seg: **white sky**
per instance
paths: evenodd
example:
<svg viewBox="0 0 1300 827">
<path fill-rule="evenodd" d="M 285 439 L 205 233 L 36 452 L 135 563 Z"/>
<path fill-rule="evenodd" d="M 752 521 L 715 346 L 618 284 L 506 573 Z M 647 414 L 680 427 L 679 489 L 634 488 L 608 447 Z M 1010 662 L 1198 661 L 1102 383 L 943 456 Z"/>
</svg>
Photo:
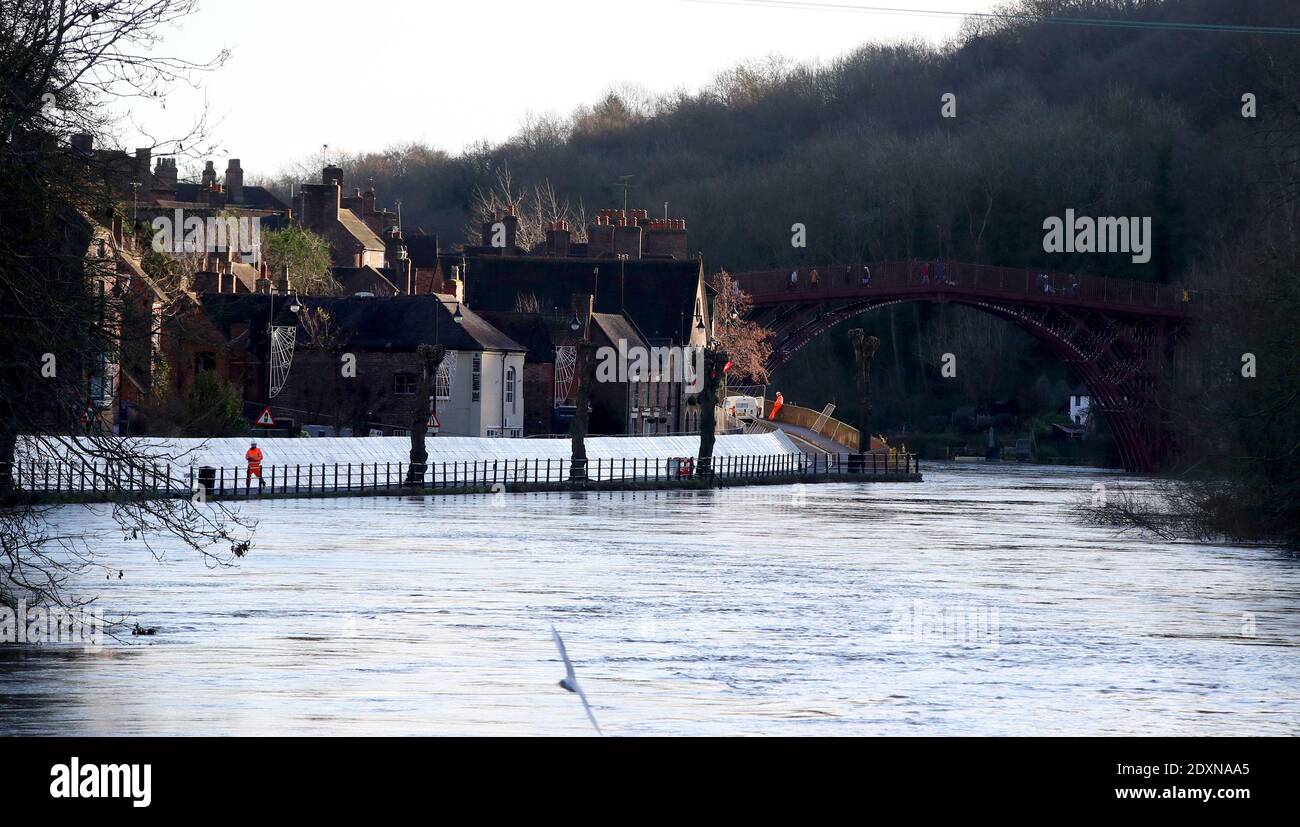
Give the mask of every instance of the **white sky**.
<svg viewBox="0 0 1300 827">
<path fill-rule="evenodd" d="M 778 53 L 799 62 L 830 59 L 868 41 L 886 42 L 919 37 L 938 43 L 958 33 L 960 18 L 708 4 L 676 0 L 494 0 L 471 2 L 292 0 L 203 0 L 200 11 L 167 36 L 158 53 L 205 61 L 225 46 L 233 55 L 224 67 L 201 77 L 201 90 L 177 89 L 161 104 L 132 102 L 131 118 L 159 138 L 181 136 L 207 101 L 220 173 L 226 157 L 240 157 L 247 177 L 269 175 L 328 146 L 349 151 L 378 150 L 401 142 L 422 141 L 454 153 L 478 139 L 499 141 L 513 134 L 528 113 L 566 115 L 579 104 L 594 102 L 612 85 L 631 83 L 655 92 L 704 87 L 718 72 L 741 61 Z M 822 0 L 826 2 L 949 11 L 990 11 L 992 0 Z M 151 143 L 128 128 L 121 134 L 125 148 Z"/>
</svg>

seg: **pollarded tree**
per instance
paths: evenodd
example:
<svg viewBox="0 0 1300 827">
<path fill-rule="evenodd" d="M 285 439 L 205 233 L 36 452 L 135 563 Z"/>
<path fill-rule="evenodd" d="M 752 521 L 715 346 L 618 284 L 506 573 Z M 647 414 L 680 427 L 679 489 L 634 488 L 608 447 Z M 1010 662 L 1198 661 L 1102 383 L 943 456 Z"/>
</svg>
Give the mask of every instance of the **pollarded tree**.
<svg viewBox="0 0 1300 827">
<path fill-rule="evenodd" d="M 417 349 L 417 355 L 421 362 L 422 368 L 417 384 L 411 415 L 410 436 L 410 464 L 406 481 L 407 485 L 422 485 L 428 461 L 428 454 L 425 443 L 430 415 L 436 403 L 437 378 L 440 367 L 446 356 L 446 347 L 441 344 L 420 344 Z"/>
</svg>

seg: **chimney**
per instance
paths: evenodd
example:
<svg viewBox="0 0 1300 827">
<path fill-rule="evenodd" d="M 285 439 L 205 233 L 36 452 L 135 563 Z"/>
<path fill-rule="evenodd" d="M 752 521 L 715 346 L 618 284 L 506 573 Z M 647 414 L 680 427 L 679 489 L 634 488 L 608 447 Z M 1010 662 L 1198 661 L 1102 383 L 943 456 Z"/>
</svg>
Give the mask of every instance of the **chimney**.
<svg viewBox="0 0 1300 827">
<path fill-rule="evenodd" d="M 215 168 L 212 161 L 207 161 L 201 177 L 201 187 L 206 189 L 215 184 L 216 178 Z"/>
<path fill-rule="evenodd" d="M 135 151 L 136 164 L 134 174 L 136 176 L 135 180 L 152 190 L 150 179 L 152 161 L 151 160 L 151 148 L 145 148 L 137 148 Z"/>
<path fill-rule="evenodd" d="M 343 170 L 339 167 L 335 165 L 328 165 L 322 169 L 322 184 L 335 184 L 341 188 L 344 180 L 343 175 Z"/>
<path fill-rule="evenodd" d="M 385 266 L 396 269 L 398 260 L 407 256 L 407 252 L 402 233 L 394 228 L 384 233 L 385 253 Z"/>
<path fill-rule="evenodd" d="M 601 210 L 588 228 L 588 255 L 593 258 L 601 257 L 612 253 L 614 245 L 614 228 L 609 222 L 607 211 Z"/>
<path fill-rule="evenodd" d="M 155 189 L 166 192 L 175 192 L 177 183 L 177 169 L 175 159 L 171 158 L 159 158 L 156 164 L 154 172 Z"/>
<path fill-rule="evenodd" d="M 516 247 L 518 224 L 518 217 L 516 216 L 514 207 L 506 207 L 506 214 L 501 218 L 505 226 L 505 249 L 512 252 Z"/>
<path fill-rule="evenodd" d="M 299 192 L 303 207 L 300 219 L 303 226 L 315 232 L 328 235 L 337 221 L 341 204 L 341 190 L 339 186 L 327 184 L 302 184 Z"/>
<path fill-rule="evenodd" d="M 280 271 L 280 275 L 276 290 L 282 295 L 286 295 L 291 291 L 291 287 L 289 277 L 289 269 L 288 265 L 282 265 Z"/>
<path fill-rule="evenodd" d="M 229 203 L 243 203 L 243 172 L 239 159 L 229 159 L 224 181 Z"/>
<path fill-rule="evenodd" d="M 458 301 L 464 301 L 464 284 L 461 267 L 458 265 L 454 265 L 451 270 L 451 277 L 443 280 L 440 291 L 437 291 L 442 295 L 449 295 L 454 297 Z"/>
<path fill-rule="evenodd" d="M 220 273 L 205 269 L 194 273 L 192 283 L 192 288 L 195 293 L 220 293 L 225 292 L 223 288 L 223 280 Z"/>
<path fill-rule="evenodd" d="M 226 195 L 222 184 L 214 183 L 209 185 L 207 192 L 207 198 L 209 206 L 213 208 L 219 208 L 225 206 L 226 202 Z"/>
<path fill-rule="evenodd" d="M 94 141 L 93 135 L 86 133 L 79 133 L 71 136 L 70 141 L 71 148 L 80 154 L 88 156 L 92 154 Z"/>
<path fill-rule="evenodd" d="M 689 258 L 685 219 L 654 219 L 649 221 L 645 234 L 644 255 L 650 257 L 672 258 L 682 260 Z"/>
<path fill-rule="evenodd" d="M 373 214 L 375 210 L 376 194 L 372 183 L 362 196 L 362 202 L 364 214 Z"/>
<path fill-rule="evenodd" d="M 551 223 L 546 236 L 545 255 L 556 257 L 569 257 L 571 241 L 571 230 L 568 221 L 560 221 Z"/>
<path fill-rule="evenodd" d="M 629 259 L 636 260 L 641 259 L 642 247 L 642 227 L 635 224 L 621 223 L 613 228 L 613 251 L 615 255 L 627 255 Z"/>
</svg>

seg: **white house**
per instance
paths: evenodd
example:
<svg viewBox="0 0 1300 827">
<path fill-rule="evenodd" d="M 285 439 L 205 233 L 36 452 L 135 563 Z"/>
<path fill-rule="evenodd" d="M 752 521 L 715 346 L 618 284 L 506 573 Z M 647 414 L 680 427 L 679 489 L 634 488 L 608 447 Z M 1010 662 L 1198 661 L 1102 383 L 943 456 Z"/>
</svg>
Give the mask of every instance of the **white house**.
<svg viewBox="0 0 1300 827">
<path fill-rule="evenodd" d="M 447 349 L 435 385 L 437 423 L 428 416 L 430 430 L 442 435 L 480 437 L 523 437 L 525 348 L 451 296 L 429 295 L 301 297 L 294 357 L 284 386 L 270 404 L 276 418 L 292 417 L 316 434 L 408 436 L 413 419 L 423 367 L 419 346 L 441 344 Z M 244 317 L 250 329 L 259 327 L 253 313 L 265 319 L 267 300 L 264 296 L 205 296 L 205 308 L 219 317 Z"/>
<path fill-rule="evenodd" d="M 1082 385 L 1076 385 L 1069 399 L 1069 418 L 1077 426 L 1088 426 L 1091 415 L 1091 398 L 1087 389 Z"/>
</svg>

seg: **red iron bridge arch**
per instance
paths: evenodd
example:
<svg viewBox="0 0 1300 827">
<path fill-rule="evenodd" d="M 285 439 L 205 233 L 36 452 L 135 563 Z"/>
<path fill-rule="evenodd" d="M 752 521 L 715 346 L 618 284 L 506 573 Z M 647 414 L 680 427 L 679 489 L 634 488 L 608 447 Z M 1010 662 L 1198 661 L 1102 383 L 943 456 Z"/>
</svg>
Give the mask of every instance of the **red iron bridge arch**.
<svg viewBox="0 0 1300 827">
<path fill-rule="evenodd" d="M 1170 451 L 1166 410 L 1162 403 L 1170 345 L 1198 310 L 1199 296 L 1178 286 L 1038 270 L 981 265 L 942 260 L 898 261 L 736 273 L 731 275 L 752 298 L 751 318 L 773 332 L 770 371 L 781 366 L 810 341 L 842 322 L 879 307 L 906 302 L 951 302 L 971 306 L 1019 326 L 1044 344 L 1067 365 L 1088 390 L 1115 437 L 1126 469 L 1144 473 L 1160 468 Z"/>
</svg>

